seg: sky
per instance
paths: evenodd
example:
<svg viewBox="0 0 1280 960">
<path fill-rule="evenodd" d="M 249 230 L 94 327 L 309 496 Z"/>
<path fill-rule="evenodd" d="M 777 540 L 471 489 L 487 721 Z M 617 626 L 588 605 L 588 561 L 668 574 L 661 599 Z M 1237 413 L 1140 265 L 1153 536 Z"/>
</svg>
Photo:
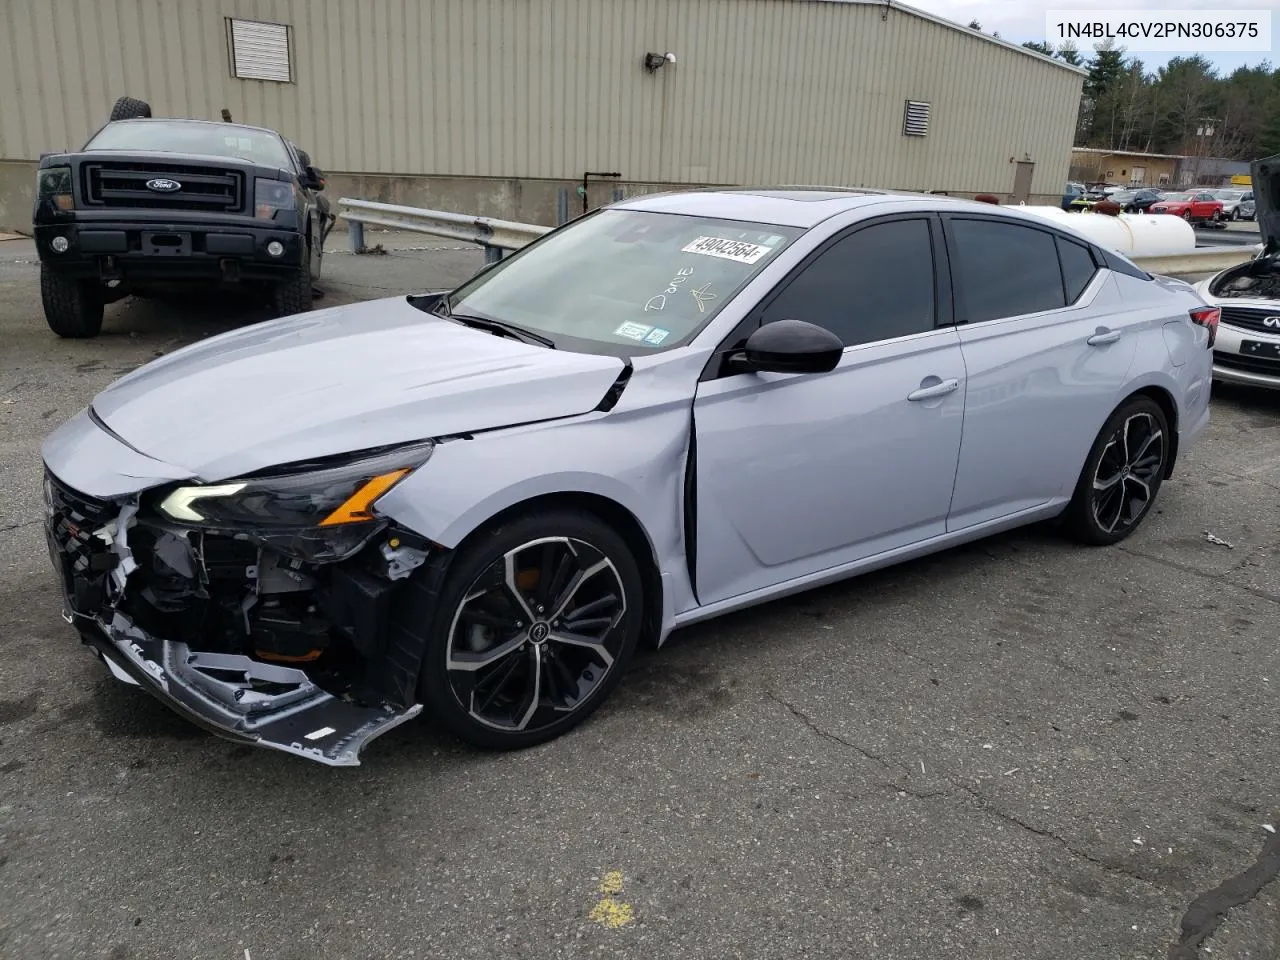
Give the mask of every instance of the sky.
<svg viewBox="0 0 1280 960">
<path fill-rule="evenodd" d="M 999 31 L 1001 38 L 1018 43 L 1045 40 L 1045 15 L 1047 10 L 1171 10 L 1175 9 L 1224 11 L 1234 9 L 1257 10 L 1271 8 L 1274 0 L 1142 0 L 1010 0 L 903 0 L 906 4 L 962 24 L 977 20 L 985 32 Z M 1273 12 L 1273 53 L 1204 53 L 1222 76 L 1241 66 L 1255 66 L 1267 59 L 1273 67 L 1280 66 L 1280 52 L 1275 52 L 1276 34 L 1280 16 Z M 1163 65 L 1179 53 L 1140 52 L 1128 55 L 1141 60 L 1149 72 Z M 1088 57 L 1093 50 L 1080 43 L 1081 54 Z"/>
</svg>

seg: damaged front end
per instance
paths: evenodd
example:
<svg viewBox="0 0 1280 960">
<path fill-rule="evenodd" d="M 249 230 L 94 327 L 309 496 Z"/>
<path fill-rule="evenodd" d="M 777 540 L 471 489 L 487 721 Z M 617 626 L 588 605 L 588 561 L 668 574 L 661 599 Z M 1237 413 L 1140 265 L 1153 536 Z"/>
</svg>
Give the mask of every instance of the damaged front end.
<svg viewBox="0 0 1280 960">
<path fill-rule="evenodd" d="M 440 582 L 445 552 L 374 513 L 373 502 L 430 456 L 432 443 L 366 453 L 343 463 L 317 462 L 219 484 L 166 483 L 137 494 L 105 499 L 81 494 L 45 467 L 46 530 L 53 562 L 61 577 L 66 607 L 65 615 L 118 679 L 141 686 L 193 722 L 228 739 L 284 751 L 336 767 L 357 765 L 360 750 L 377 736 L 419 714 L 415 689 L 425 640 L 417 630 Z"/>
</svg>

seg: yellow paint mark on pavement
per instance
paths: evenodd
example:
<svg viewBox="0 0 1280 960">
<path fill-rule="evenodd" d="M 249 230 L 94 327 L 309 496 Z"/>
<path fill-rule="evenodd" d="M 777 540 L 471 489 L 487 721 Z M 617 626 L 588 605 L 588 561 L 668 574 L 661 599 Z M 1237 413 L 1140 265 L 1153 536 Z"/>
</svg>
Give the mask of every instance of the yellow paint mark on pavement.
<svg viewBox="0 0 1280 960">
<path fill-rule="evenodd" d="M 617 929 L 634 921 L 634 910 L 630 904 L 618 901 L 615 897 L 623 892 L 623 874 L 619 871 L 610 871 L 604 875 L 598 889 L 605 896 L 592 909 L 589 915 L 589 919 L 611 929 Z"/>
</svg>

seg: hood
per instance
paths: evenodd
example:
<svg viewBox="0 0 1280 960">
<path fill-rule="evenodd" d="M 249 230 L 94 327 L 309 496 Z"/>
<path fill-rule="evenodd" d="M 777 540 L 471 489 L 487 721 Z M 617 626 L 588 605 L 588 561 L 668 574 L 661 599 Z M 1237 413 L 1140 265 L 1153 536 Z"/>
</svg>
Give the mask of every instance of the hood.
<svg viewBox="0 0 1280 960">
<path fill-rule="evenodd" d="M 1280 253 L 1280 154 L 1255 161 L 1251 163 L 1251 177 L 1256 209 L 1256 218 L 1263 242 L 1263 253 L 1269 255 Z"/>
<path fill-rule="evenodd" d="M 93 413 L 108 429 L 139 452 L 212 482 L 278 465 L 387 445 L 587 413 L 598 405 L 625 366 L 620 358 L 553 350 L 480 331 L 422 312 L 400 297 L 331 308 L 250 326 L 197 343 L 139 368 L 104 390 L 92 403 Z"/>
</svg>

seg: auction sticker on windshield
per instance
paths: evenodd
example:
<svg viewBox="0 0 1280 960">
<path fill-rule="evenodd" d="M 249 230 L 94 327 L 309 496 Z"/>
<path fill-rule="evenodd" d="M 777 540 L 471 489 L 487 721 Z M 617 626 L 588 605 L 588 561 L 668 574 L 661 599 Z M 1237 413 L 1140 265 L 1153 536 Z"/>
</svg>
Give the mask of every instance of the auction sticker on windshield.
<svg viewBox="0 0 1280 960">
<path fill-rule="evenodd" d="M 648 333 L 653 329 L 650 325 L 641 324 L 633 322 L 625 322 L 615 329 L 614 335 L 635 340 L 643 340 Z"/>
<path fill-rule="evenodd" d="M 701 236 L 683 247 L 681 252 L 705 255 L 752 265 L 773 250 L 769 246 L 709 236 Z"/>
</svg>

